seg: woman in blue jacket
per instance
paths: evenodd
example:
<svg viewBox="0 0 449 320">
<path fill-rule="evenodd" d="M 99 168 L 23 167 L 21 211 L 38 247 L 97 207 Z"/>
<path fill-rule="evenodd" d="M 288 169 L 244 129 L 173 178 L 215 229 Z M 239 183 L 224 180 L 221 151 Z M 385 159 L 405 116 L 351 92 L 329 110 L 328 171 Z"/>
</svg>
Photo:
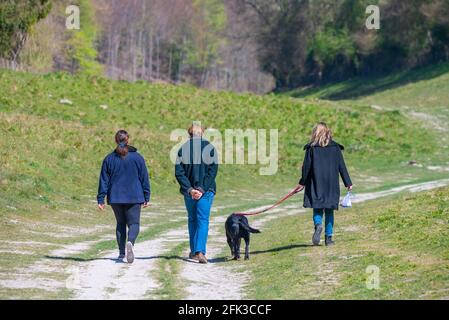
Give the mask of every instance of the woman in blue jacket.
<svg viewBox="0 0 449 320">
<path fill-rule="evenodd" d="M 150 185 L 148 171 L 144 159 L 137 151 L 137 149 L 129 145 L 129 134 L 124 130 L 120 130 L 115 134 L 115 139 L 117 146 L 115 150 L 105 157 L 103 162 L 100 175 L 97 199 L 99 209 L 104 210 L 105 206 L 104 198 L 107 197 L 107 203 L 112 207 L 117 221 L 116 234 L 119 251 L 119 255 L 118 259 L 121 260 L 125 258 L 125 250 L 128 263 L 132 263 L 134 259 L 133 247 L 139 232 L 141 206 L 147 207 L 150 200 Z M 128 241 L 126 241 L 126 229 L 128 225 Z"/>
</svg>

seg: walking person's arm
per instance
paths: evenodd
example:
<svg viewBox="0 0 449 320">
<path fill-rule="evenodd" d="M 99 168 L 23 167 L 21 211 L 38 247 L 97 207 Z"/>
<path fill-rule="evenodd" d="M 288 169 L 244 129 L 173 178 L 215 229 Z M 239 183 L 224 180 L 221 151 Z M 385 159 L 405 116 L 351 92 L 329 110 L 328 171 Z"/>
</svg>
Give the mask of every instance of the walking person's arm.
<svg viewBox="0 0 449 320">
<path fill-rule="evenodd" d="M 175 167 L 175 176 L 181 188 L 181 191 L 186 194 L 191 194 L 195 189 L 192 187 L 190 182 L 186 175 L 186 173 L 183 165 L 182 160 L 181 150 L 180 150 L 177 157 Z"/>
<path fill-rule="evenodd" d="M 308 147 L 306 150 L 302 167 L 302 175 L 299 181 L 299 185 L 303 187 L 305 186 L 307 179 L 311 171 L 312 163 L 312 154 L 311 147 Z"/>
<path fill-rule="evenodd" d="M 151 192 L 149 176 L 148 170 L 144 159 L 142 157 L 142 161 L 140 165 L 139 172 L 139 179 L 141 183 L 145 201 L 143 205 L 144 208 L 147 207 L 150 200 Z"/>
<path fill-rule="evenodd" d="M 340 149 L 338 153 L 339 155 L 339 172 L 342 179 L 346 188 L 348 188 L 348 190 L 351 190 L 352 188 L 352 182 L 349 175 L 344 159 L 344 158 L 342 153 Z"/>
<path fill-rule="evenodd" d="M 108 192 L 110 176 L 106 159 L 102 162 L 102 166 L 99 179 L 99 185 L 98 189 L 97 198 L 98 208 L 102 210 L 104 210 L 105 205 L 105 201 L 104 200 Z"/>
</svg>

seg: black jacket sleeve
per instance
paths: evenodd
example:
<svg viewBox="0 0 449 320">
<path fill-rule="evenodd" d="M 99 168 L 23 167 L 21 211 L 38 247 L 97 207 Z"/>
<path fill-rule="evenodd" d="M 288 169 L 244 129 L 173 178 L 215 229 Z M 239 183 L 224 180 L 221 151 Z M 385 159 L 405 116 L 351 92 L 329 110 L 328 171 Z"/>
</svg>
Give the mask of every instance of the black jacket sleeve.
<svg viewBox="0 0 449 320">
<path fill-rule="evenodd" d="M 108 169 L 107 158 L 103 161 L 99 179 L 99 184 L 97 196 L 97 200 L 98 204 L 104 204 L 104 200 L 108 192 L 110 176 Z"/>
<path fill-rule="evenodd" d="M 144 195 L 145 202 L 149 202 L 150 200 L 151 191 L 150 186 L 149 175 L 147 167 L 144 159 L 142 157 L 139 170 L 139 179 L 141 183 Z"/>
<path fill-rule="evenodd" d="M 175 166 L 175 176 L 181 188 L 181 192 L 185 194 L 189 194 L 192 189 L 193 189 L 189 180 L 187 176 L 182 162 L 182 151 L 180 150 L 179 149 L 178 154 Z"/>
<path fill-rule="evenodd" d="M 304 185 L 306 184 L 306 181 L 311 171 L 312 165 L 312 147 L 307 147 L 306 150 L 302 167 L 302 176 L 300 180 L 299 179 L 299 184 Z"/>
<path fill-rule="evenodd" d="M 347 169 L 345 163 L 343 155 L 341 150 L 339 148 L 338 152 L 339 162 L 339 172 L 342 179 L 346 188 L 352 185 L 352 181 L 351 180 Z"/>
<path fill-rule="evenodd" d="M 218 156 L 215 148 L 213 148 L 211 152 L 211 157 L 212 155 L 213 162 L 207 166 L 207 170 L 206 175 L 204 179 L 204 185 L 205 189 L 204 192 L 207 192 L 211 187 L 214 182 L 218 172 Z"/>
</svg>

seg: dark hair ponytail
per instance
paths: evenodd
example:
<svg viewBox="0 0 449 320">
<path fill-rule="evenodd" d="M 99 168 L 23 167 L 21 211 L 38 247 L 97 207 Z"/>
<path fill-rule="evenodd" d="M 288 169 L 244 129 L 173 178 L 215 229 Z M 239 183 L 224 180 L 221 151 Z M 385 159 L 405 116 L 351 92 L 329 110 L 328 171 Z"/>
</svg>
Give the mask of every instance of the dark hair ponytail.
<svg viewBox="0 0 449 320">
<path fill-rule="evenodd" d="M 128 154 L 129 151 L 128 146 L 129 134 L 124 130 L 120 130 L 116 133 L 115 138 L 115 140 L 117 144 L 115 151 L 118 154 L 123 158 L 124 157 Z"/>
</svg>

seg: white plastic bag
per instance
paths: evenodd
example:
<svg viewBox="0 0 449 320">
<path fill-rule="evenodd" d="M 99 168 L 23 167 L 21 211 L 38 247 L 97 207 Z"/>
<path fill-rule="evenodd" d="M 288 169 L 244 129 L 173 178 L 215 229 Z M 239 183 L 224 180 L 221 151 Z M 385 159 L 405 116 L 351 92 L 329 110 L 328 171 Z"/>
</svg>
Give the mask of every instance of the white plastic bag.
<svg viewBox="0 0 449 320">
<path fill-rule="evenodd" d="M 352 207 L 351 196 L 352 198 L 352 193 L 350 192 L 349 191 L 343 199 L 342 198 L 341 204 L 343 208 L 348 208 Z"/>
</svg>

